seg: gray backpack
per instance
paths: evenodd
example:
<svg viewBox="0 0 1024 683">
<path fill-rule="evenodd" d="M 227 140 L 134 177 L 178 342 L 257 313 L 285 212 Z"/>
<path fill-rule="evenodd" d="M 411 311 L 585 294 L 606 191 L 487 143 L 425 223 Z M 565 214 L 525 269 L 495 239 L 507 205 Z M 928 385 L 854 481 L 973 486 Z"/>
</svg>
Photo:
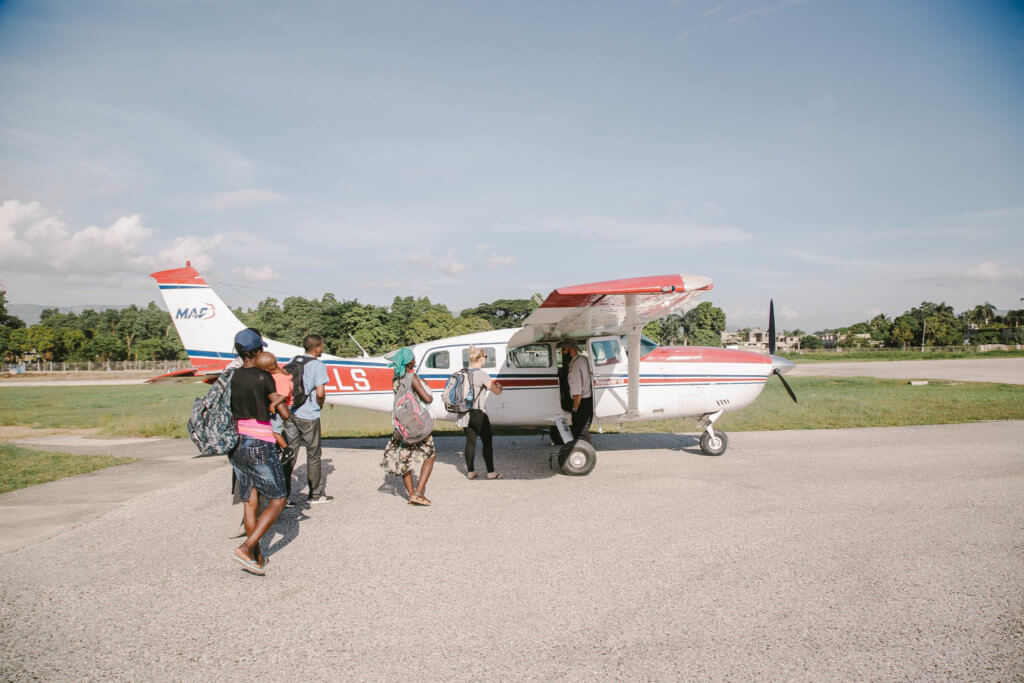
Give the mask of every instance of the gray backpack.
<svg viewBox="0 0 1024 683">
<path fill-rule="evenodd" d="M 403 443 L 410 445 L 418 444 L 430 435 L 435 421 L 429 410 L 421 401 L 412 386 L 413 373 L 406 373 L 399 383 L 395 393 L 392 414 L 392 421 L 395 432 Z"/>
<path fill-rule="evenodd" d="M 237 425 L 231 410 L 231 382 L 235 369 L 233 368 L 224 372 L 216 379 L 208 393 L 203 397 L 195 399 L 187 427 L 190 438 L 199 450 L 199 455 L 228 454 L 234 449 L 239 440 Z"/>
</svg>

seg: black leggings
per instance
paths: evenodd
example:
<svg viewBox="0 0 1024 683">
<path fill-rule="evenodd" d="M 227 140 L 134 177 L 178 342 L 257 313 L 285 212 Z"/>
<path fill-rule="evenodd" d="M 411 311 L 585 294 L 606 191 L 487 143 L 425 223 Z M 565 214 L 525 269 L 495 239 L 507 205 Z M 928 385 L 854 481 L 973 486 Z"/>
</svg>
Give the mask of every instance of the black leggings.
<svg viewBox="0 0 1024 683">
<path fill-rule="evenodd" d="M 464 452 L 467 472 L 473 472 L 477 437 L 479 436 L 483 443 L 483 457 L 488 473 L 494 472 L 491 424 L 485 411 L 474 409 L 469 411 L 469 424 L 465 427 L 466 441 Z"/>
</svg>

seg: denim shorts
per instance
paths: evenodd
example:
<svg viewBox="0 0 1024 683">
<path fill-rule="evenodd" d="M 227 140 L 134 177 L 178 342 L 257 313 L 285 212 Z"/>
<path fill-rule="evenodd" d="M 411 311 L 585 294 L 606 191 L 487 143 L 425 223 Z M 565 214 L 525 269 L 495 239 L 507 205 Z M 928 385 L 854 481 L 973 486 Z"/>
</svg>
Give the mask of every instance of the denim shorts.
<svg viewBox="0 0 1024 683">
<path fill-rule="evenodd" d="M 252 487 L 269 499 L 285 498 L 286 494 L 285 480 L 281 463 L 279 457 L 277 444 L 260 440 L 246 435 L 240 435 L 238 446 L 229 454 L 229 460 L 236 474 L 239 493 L 243 501 L 249 500 Z"/>
<path fill-rule="evenodd" d="M 275 414 L 271 416 L 270 424 L 271 422 L 272 431 L 276 434 L 283 434 L 284 421 L 280 414 Z"/>
</svg>

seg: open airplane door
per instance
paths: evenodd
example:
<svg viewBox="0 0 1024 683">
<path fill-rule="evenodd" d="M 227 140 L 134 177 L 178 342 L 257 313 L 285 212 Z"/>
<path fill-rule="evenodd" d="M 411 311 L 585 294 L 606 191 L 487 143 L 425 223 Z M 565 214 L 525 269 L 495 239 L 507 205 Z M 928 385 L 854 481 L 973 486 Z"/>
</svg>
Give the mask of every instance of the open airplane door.
<svg viewBox="0 0 1024 683">
<path fill-rule="evenodd" d="M 676 274 L 608 281 L 555 289 L 524 321 L 523 327 L 508 340 L 508 348 L 513 349 L 537 342 L 575 339 L 588 344 L 595 384 L 595 417 L 618 416 L 620 420 L 635 419 L 639 414 L 639 365 L 642 328 L 645 324 L 670 313 L 712 288 L 712 280 L 702 275 Z M 589 453 L 572 453 L 561 467 L 566 474 L 586 474 L 593 466 L 594 450 L 589 447 Z M 552 415 L 552 422 L 566 421 L 567 414 Z M 583 460 L 577 465 L 573 459 L 574 454 Z"/>
<path fill-rule="evenodd" d="M 589 339 L 588 350 L 593 376 L 594 410 L 595 417 L 607 417 L 623 415 L 629 411 L 628 384 L 628 367 L 625 350 L 618 336 L 606 336 Z"/>
</svg>

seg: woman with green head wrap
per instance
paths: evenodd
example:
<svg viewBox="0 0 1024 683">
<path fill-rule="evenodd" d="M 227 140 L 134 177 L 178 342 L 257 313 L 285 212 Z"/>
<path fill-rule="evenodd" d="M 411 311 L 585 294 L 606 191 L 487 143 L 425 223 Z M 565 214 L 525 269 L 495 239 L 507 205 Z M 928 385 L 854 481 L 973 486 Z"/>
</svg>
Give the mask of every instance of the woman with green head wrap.
<svg viewBox="0 0 1024 683">
<path fill-rule="evenodd" d="M 407 371 L 411 371 L 414 367 L 415 358 L 412 350 L 407 347 L 403 347 L 391 358 L 390 365 L 394 371 L 394 379 L 401 379 Z"/>
<path fill-rule="evenodd" d="M 388 473 L 401 477 L 407 491 L 410 505 L 431 505 L 431 501 L 424 496 L 425 487 L 431 473 L 436 453 L 432 435 L 415 444 L 404 444 L 396 430 L 386 447 L 381 465 Z M 432 403 L 433 397 L 429 390 L 415 373 L 415 359 L 412 349 L 405 347 L 394 354 L 390 362 L 394 372 L 393 389 L 396 393 L 411 388 L 423 403 L 428 404 Z M 422 463 L 417 487 L 413 487 L 412 468 L 417 463 Z"/>
</svg>

